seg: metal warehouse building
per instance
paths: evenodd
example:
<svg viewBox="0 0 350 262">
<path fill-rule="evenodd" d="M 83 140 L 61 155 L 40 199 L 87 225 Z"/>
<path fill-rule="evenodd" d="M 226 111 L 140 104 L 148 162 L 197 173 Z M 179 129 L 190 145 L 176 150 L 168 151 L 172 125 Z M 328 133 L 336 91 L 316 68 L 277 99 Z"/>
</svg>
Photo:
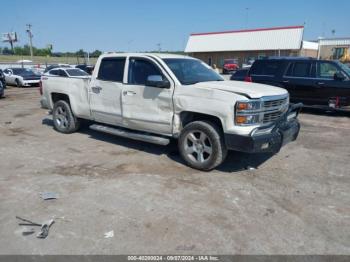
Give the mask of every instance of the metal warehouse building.
<svg viewBox="0 0 350 262">
<path fill-rule="evenodd" d="M 221 68 L 225 59 L 237 59 L 240 66 L 250 61 L 269 56 L 302 56 L 317 57 L 318 43 L 314 42 L 303 41 L 304 26 L 291 26 L 285 27 L 266 28 L 246 30 L 200 33 L 191 34 L 186 45 L 185 52 L 192 56 L 200 59 L 211 65 L 215 64 Z"/>
</svg>

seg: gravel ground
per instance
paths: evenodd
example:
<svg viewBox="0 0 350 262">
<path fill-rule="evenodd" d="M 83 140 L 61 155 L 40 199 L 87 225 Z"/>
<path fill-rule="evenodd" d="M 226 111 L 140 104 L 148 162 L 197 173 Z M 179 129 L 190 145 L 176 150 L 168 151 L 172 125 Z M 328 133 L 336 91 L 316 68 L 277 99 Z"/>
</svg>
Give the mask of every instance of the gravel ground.
<svg viewBox="0 0 350 262">
<path fill-rule="evenodd" d="M 0 234 L 0 254 L 200 254 L 350 254 L 350 116 L 313 112 L 307 112 L 300 115 L 302 127 L 298 140 L 285 146 L 278 155 L 254 155 L 230 153 L 226 162 L 216 170 L 204 173 L 186 167 L 181 160 L 174 145 L 163 147 L 129 140 L 95 132 L 85 128 L 76 134 L 66 135 L 53 131 L 51 116 L 39 106 L 39 95 L 36 88 L 8 88 L 6 92 L 6 98 L 0 100 Z M 54 217 L 55 221 L 46 240 L 38 239 L 33 235 L 24 236 L 15 215 L 41 222 Z M 43 201 L 39 193 L 48 191 L 59 193 L 59 199 Z M 114 238 L 104 238 L 104 233 L 114 230 Z M 249 166 L 254 166 L 256 170 L 245 170 Z"/>
</svg>

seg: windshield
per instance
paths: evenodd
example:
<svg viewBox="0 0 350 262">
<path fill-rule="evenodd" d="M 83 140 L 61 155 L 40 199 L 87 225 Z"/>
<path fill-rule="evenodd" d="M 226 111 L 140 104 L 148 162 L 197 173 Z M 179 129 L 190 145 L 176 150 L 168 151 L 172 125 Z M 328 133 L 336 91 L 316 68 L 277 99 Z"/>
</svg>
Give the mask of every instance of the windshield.
<svg viewBox="0 0 350 262">
<path fill-rule="evenodd" d="M 23 68 L 14 68 L 13 70 L 12 68 L 13 74 L 23 76 L 31 75 L 35 75 L 35 74 L 31 69 Z"/>
<path fill-rule="evenodd" d="M 343 70 L 347 73 L 350 78 L 350 67 L 349 67 L 346 65 L 340 62 L 337 62 L 338 64 L 341 68 Z"/>
<path fill-rule="evenodd" d="M 69 75 L 70 76 L 88 76 L 88 74 L 86 72 L 79 69 L 66 69 L 66 71 Z"/>
<path fill-rule="evenodd" d="M 194 84 L 199 82 L 216 81 L 223 81 L 224 79 L 210 67 L 202 61 L 194 59 L 178 58 L 169 58 L 167 59 L 163 59 L 167 65 L 175 75 L 182 85 L 187 85 Z"/>
<path fill-rule="evenodd" d="M 223 61 L 225 62 L 223 63 L 228 64 L 236 64 L 236 60 L 232 59 L 227 59 Z"/>
</svg>

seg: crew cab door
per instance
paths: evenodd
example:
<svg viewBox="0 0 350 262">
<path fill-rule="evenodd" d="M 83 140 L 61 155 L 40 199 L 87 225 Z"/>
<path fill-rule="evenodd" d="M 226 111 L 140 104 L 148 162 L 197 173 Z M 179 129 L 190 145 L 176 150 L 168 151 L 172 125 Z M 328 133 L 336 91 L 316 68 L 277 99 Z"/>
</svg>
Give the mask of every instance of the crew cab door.
<svg viewBox="0 0 350 262">
<path fill-rule="evenodd" d="M 291 62 L 285 73 L 282 78 L 282 83 L 284 88 L 288 90 L 292 102 L 302 102 L 306 104 L 314 104 L 317 99 L 317 88 L 314 84 L 314 71 L 315 66 L 313 61 L 309 61 L 299 61 Z"/>
<path fill-rule="evenodd" d="M 317 61 L 317 72 L 315 82 L 315 86 L 317 86 L 318 90 L 319 104 L 325 105 L 329 104 L 330 100 L 336 100 L 336 96 L 343 101 L 340 102 L 343 104 L 348 104 L 350 101 L 350 81 L 346 74 L 334 63 L 325 61 Z M 343 78 L 337 78 L 334 74 L 339 74 Z"/>
<path fill-rule="evenodd" d="M 171 82 L 170 78 L 164 70 L 154 61 L 146 57 L 130 57 L 128 65 L 128 78 L 127 85 L 123 86 L 122 97 L 122 109 L 124 126 L 138 130 L 161 134 L 172 134 L 173 105 L 172 98 L 174 87 L 172 86 L 166 88 L 162 87 L 146 86 L 146 82 L 149 76 L 157 76 L 163 79 Z"/>
<path fill-rule="evenodd" d="M 89 94 L 91 115 L 95 121 L 115 125 L 122 124 L 121 101 L 121 94 L 123 86 L 124 71 L 125 67 L 126 57 L 106 57 L 101 60 L 97 74 L 92 79 L 89 88 Z"/>
</svg>

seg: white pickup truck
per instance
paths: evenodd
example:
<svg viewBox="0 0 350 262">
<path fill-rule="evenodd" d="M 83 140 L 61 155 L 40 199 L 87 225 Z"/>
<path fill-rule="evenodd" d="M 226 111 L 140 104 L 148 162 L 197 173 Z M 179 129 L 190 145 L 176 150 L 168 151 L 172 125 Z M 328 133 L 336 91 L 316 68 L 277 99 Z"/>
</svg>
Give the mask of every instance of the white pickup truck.
<svg viewBox="0 0 350 262">
<path fill-rule="evenodd" d="M 42 93 L 41 106 L 52 110 L 54 127 L 58 132 L 71 133 L 78 130 L 81 119 L 87 119 L 95 122 L 89 127 L 94 130 L 166 146 L 173 139 L 177 139 L 180 154 L 189 166 L 202 170 L 211 170 L 223 162 L 229 150 L 254 153 L 259 152 L 278 152 L 281 146 L 297 138 L 300 127 L 297 117 L 302 104 L 290 105 L 288 92 L 283 89 L 266 85 L 232 81 L 226 81 L 218 74 L 202 61 L 190 57 L 170 54 L 108 53 L 100 56 L 97 62 L 91 79 L 67 78 L 56 76 L 42 76 Z"/>
</svg>

